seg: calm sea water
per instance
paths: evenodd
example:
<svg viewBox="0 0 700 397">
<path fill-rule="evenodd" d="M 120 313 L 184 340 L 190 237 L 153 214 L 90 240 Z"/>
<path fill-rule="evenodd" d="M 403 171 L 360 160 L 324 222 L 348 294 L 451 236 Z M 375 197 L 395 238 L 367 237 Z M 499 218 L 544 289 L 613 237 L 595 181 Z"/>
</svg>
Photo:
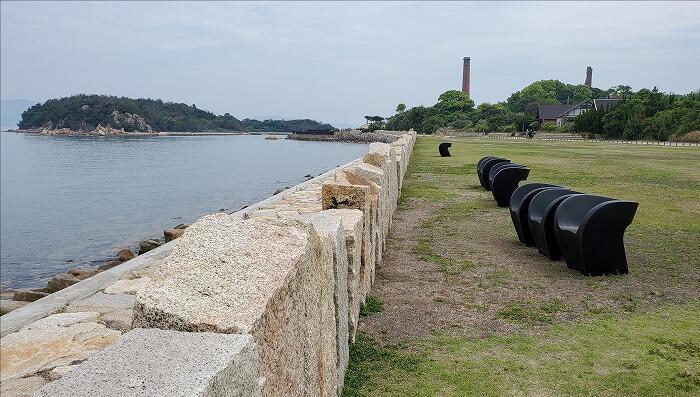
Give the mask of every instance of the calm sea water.
<svg viewBox="0 0 700 397">
<path fill-rule="evenodd" d="M 95 266 L 113 258 L 118 248 L 136 248 L 140 240 L 162 236 L 162 230 L 180 223 L 190 223 L 203 215 L 222 209 L 232 211 L 270 196 L 278 188 L 303 182 L 305 174 L 317 175 L 360 156 L 366 149 L 366 145 L 282 140 L 265 140 L 263 136 L 217 136 L 125 138 L 51 137 L 2 132 L 0 136 L 1 161 L 0 282 L 2 289 L 41 286 L 56 273 L 79 266 Z"/>
</svg>

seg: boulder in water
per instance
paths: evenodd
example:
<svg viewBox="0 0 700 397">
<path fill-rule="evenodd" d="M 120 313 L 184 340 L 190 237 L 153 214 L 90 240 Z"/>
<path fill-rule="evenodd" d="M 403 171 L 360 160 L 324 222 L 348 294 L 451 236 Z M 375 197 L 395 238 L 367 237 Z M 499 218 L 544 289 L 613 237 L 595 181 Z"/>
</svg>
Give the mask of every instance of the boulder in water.
<svg viewBox="0 0 700 397">
<path fill-rule="evenodd" d="M 59 291 L 68 287 L 81 281 L 80 279 L 75 276 L 71 274 L 65 273 L 59 273 L 50 279 L 47 284 L 46 292 L 51 293 Z"/>
<path fill-rule="evenodd" d="M 168 229 L 164 230 L 164 234 L 165 242 L 168 242 L 178 238 L 181 237 L 185 230 L 186 229 L 179 229 L 175 228 L 173 229 Z"/>
<path fill-rule="evenodd" d="M 146 240 L 140 243 L 139 250 L 139 255 L 141 255 L 154 249 L 160 246 L 161 242 L 157 240 L 153 239 L 149 239 L 151 240 Z"/>
<path fill-rule="evenodd" d="M 132 251 L 128 249 L 121 249 L 123 250 L 118 251 L 117 256 L 118 260 L 123 262 L 134 258 L 134 255 Z"/>
</svg>

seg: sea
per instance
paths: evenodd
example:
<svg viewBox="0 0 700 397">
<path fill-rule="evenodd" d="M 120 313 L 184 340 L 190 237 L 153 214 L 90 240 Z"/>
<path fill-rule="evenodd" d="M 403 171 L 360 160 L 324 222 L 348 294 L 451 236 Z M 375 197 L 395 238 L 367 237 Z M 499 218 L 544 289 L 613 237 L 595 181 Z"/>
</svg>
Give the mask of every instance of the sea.
<svg viewBox="0 0 700 397">
<path fill-rule="evenodd" d="M 202 216 L 217 211 L 232 212 L 271 196 L 277 189 L 293 186 L 305 180 L 307 175 L 315 176 L 360 156 L 366 151 L 366 144 L 297 141 L 284 139 L 266 140 L 264 135 L 228 135 L 117 137 L 49 136 L 3 131 L 0 135 L 0 288 L 41 288 L 54 275 L 72 268 L 97 266 L 115 258 L 116 251 L 123 248 L 136 250 L 141 240 L 162 237 L 162 230 L 183 223 L 192 223 Z"/>
</svg>

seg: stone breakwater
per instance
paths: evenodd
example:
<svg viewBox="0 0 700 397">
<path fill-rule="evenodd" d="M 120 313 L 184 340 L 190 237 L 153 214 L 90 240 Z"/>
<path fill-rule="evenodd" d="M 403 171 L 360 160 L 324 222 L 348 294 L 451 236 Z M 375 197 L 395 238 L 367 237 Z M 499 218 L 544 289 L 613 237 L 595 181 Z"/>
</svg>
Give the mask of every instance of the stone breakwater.
<svg viewBox="0 0 700 397">
<path fill-rule="evenodd" d="M 0 362 L 2 395 L 69 396 L 119 396 L 138 395 L 161 396 L 325 396 L 340 395 L 348 362 L 349 346 L 355 339 L 360 308 L 372 286 L 376 267 L 382 264 L 383 251 L 415 139 L 415 133 L 393 134 L 392 143 L 372 143 L 363 157 L 233 214 L 217 213 L 203 217 L 186 229 L 181 237 L 154 250 L 3 316 Z"/>
<path fill-rule="evenodd" d="M 362 143 L 371 142 L 378 142 L 391 143 L 395 141 L 403 132 L 383 130 L 379 130 L 371 132 L 351 129 L 349 130 L 342 130 L 334 132 L 332 135 L 314 134 L 300 133 L 291 133 L 287 135 L 289 139 L 308 141 L 326 141 L 349 142 L 358 142 Z"/>
</svg>

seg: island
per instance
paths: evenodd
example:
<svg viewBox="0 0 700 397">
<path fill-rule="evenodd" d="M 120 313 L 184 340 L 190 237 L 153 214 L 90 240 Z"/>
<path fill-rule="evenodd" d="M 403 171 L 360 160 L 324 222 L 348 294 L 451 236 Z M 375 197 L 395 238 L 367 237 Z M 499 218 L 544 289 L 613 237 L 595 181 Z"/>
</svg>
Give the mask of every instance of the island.
<svg viewBox="0 0 700 397">
<path fill-rule="evenodd" d="M 329 131 L 336 130 L 332 125 L 308 119 L 292 120 L 266 120 L 262 121 L 251 119 L 240 120 L 228 113 L 221 115 L 197 108 L 195 104 L 190 105 L 164 101 L 159 99 L 133 98 L 102 95 L 90 95 L 81 94 L 51 100 L 32 106 L 23 112 L 16 131 L 39 133 L 49 135 L 144 135 L 168 133 L 213 133 L 284 132 Z"/>
</svg>

